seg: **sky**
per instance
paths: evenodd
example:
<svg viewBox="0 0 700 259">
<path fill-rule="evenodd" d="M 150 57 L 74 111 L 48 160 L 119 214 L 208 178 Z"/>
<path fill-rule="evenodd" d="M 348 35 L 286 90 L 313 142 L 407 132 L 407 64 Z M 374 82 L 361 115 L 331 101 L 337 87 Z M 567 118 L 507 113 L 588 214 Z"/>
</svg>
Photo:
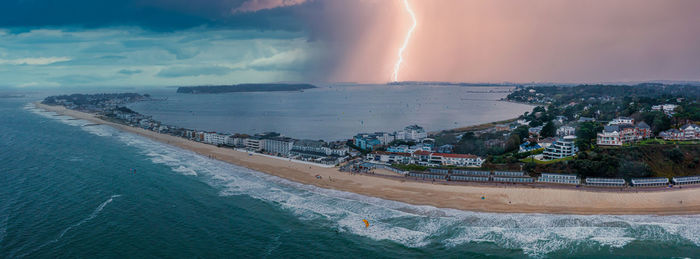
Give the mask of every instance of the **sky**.
<svg viewBox="0 0 700 259">
<path fill-rule="evenodd" d="M 659 80 L 700 80 L 700 0 L 591 0 L 587 1 L 541 0 L 511 1 L 503 0 L 281 0 L 5 0 L 0 3 L 0 86 L 18 88 L 39 87 L 112 86 L 165 86 L 279 82 L 335 83 L 339 82 L 384 83 L 391 81 L 400 48 L 405 42 L 406 46 L 398 73 L 398 81 L 507 82 L 543 82 L 584 83 Z M 416 26 L 408 41 L 405 37 L 413 22 L 406 8 L 405 3 L 415 12 Z"/>
</svg>

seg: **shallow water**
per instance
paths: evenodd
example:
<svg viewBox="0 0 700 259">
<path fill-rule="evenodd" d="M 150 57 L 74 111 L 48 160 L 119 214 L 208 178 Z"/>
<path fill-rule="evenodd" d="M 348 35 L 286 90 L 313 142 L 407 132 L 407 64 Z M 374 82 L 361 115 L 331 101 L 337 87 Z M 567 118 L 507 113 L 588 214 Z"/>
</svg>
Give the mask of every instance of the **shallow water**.
<svg viewBox="0 0 700 259">
<path fill-rule="evenodd" d="M 349 85 L 347 86 L 325 86 L 300 92 L 276 92 L 213 94 L 196 95 L 175 93 L 175 89 L 157 90 L 147 91 L 157 98 L 167 98 L 167 101 L 140 102 L 128 106 L 133 109 L 168 124 L 195 129 L 248 134 L 275 131 L 291 137 L 299 138 L 333 140 L 348 139 L 360 132 L 397 131 L 408 125 L 418 124 L 430 131 L 454 128 L 513 118 L 532 110 L 531 106 L 521 104 L 498 101 L 506 96 L 511 87 L 410 86 L 378 85 Z"/>
</svg>

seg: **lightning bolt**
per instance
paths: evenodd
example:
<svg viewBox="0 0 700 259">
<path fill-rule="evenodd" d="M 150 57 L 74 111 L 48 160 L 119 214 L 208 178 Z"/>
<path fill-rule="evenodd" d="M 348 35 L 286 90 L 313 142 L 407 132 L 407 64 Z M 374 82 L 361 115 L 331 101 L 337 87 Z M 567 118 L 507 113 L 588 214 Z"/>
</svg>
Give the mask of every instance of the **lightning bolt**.
<svg viewBox="0 0 700 259">
<path fill-rule="evenodd" d="M 392 76 L 393 78 L 393 82 L 397 82 L 398 80 L 398 75 L 400 68 L 401 64 L 403 61 L 403 53 L 408 44 L 412 34 L 417 24 L 417 21 L 415 15 L 408 2 L 408 0 L 403 0 L 404 5 L 406 10 L 410 15 L 412 19 L 413 23 L 411 27 L 406 36 L 402 46 L 398 51 L 398 59 L 395 64 L 394 67 L 394 71 Z"/>
</svg>

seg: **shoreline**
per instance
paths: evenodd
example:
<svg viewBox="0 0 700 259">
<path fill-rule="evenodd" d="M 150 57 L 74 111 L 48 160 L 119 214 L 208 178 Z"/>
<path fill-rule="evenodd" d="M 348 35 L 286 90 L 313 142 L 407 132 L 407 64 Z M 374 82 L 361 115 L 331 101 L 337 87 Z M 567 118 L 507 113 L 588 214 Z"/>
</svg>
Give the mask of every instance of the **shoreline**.
<svg viewBox="0 0 700 259">
<path fill-rule="evenodd" d="M 490 186 L 456 185 L 422 182 L 341 172 L 335 167 L 328 168 L 268 157 L 255 153 L 251 156 L 247 153 L 228 148 L 222 148 L 177 137 L 106 121 L 93 114 L 70 110 L 62 106 L 49 106 L 35 102 L 37 108 L 76 118 L 110 126 L 120 130 L 136 134 L 160 142 L 188 150 L 226 162 L 300 183 L 412 204 L 481 212 L 518 213 L 585 214 L 638 214 L 677 215 L 700 214 L 700 188 L 688 188 L 677 190 L 626 192 L 600 191 L 548 188 L 533 186 Z M 316 175 L 323 177 L 317 180 Z"/>
</svg>

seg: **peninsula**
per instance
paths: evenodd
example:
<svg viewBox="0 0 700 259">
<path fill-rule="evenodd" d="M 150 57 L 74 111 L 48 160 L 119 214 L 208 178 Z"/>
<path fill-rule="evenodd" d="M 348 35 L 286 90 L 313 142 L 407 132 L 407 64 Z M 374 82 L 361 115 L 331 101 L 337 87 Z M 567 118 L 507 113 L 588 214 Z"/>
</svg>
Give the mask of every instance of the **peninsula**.
<svg viewBox="0 0 700 259">
<path fill-rule="evenodd" d="M 316 88 L 316 86 L 309 84 L 294 84 L 272 83 L 267 84 L 244 84 L 230 85 L 208 86 L 178 87 L 177 93 L 198 94 L 216 94 L 221 93 L 244 92 L 263 92 L 286 91 L 300 91 L 306 89 Z"/>
<path fill-rule="evenodd" d="M 117 108 L 111 115 L 103 113 L 101 104 L 122 104 L 138 98 L 126 95 L 115 95 L 109 102 L 99 101 L 102 96 L 88 97 L 86 105 L 79 106 L 74 103 L 66 103 L 68 97 L 56 98 L 57 102 L 50 105 L 37 103 L 36 107 L 94 123 L 107 125 L 216 159 L 301 183 L 414 204 L 475 211 L 498 212 L 524 212 L 578 214 L 700 214 L 700 188 L 690 185 L 681 188 L 651 187 L 615 187 L 601 188 L 584 185 L 576 186 L 549 183 L 543 180 L 562 176 L 554 174 L 542 174 L 535 183 L 519 184 L 509 180 L 535 179 L 524 175 L 508 175 L 516 172 L 465 168 L 452 166 L 431 168 L 429 172 L 397 171 L 397 167 L 379 166 L 371 169 L 372 161 L 382 161 L 383 157 L 398 153 L 368 153 L 365 161 L 355 159 L 339 168 L 332 165 L 335 161 L 323 160 L 330 163 L 301 162 L 292 158 L 251 150 L 252 145 L 265 146 L 268 141 L 276 146 L 284 146 L 287 140 L 276 137 L 256 136 L 235 136 L 231 139 L 245 139 L 243 145 L 246 149 L 210 144 L 218 142 L 216 134 L 207 135 L 199 133 L 189 136 L 186 130 L 176 135 L 166 126 L 161 125 L 146 117 L 140 119 L 138 123 L 125 123 L 141 116 L 129 110 Z M 416 151 L 419 161 L 424 152 L 430 162 L 440 157 L 443 161 L 457 161 L 463 157 L 446 154 Z M 403 135 L 420 135 L 419 126 L 410 126 Z M 332 158 L 334 152 L 340 151 L 331 145 L 317 147 L 331 153 L 327 158 Z M 479 158 L 465 155 L 463 160 L 471 163 L 482 163 Z M 476 172 L 490 174 L 485 176 L 469 176 Z M 491 179 L 486 182 L 479 182 L 479 177 Z M 429 179 L 436 175 L 441 175 L 437 180 Z M 100 105 L 92 105 L 96 100 Z M 398 166 L 403 170 L 412 170 Z M 417 130 L 408 134 L 409 130 Z M 403 156 L 393 155 L 398 158 Z"/>
</svg>

